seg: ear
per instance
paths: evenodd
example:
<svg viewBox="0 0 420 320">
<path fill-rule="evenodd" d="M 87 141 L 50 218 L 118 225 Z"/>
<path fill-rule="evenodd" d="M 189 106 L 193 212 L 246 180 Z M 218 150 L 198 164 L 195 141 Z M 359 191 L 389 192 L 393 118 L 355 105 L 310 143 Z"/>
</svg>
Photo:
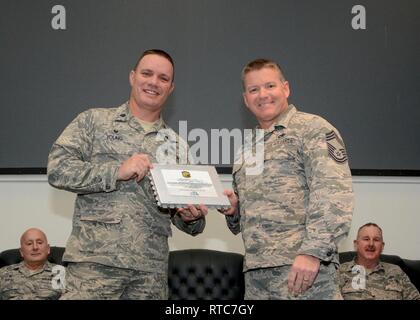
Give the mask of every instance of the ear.
<svg viewBox="0 0 420 320">
<path fill-rule="evenodd" d="M 357 240 L 353 240 L 354 251 L 357 251 Z"/>
<path fill-rule="evenodd" d="M 290 96 L 290 88 L 289 83 L 288 81 L 284 81 L 283 84 L 285 93 L 286 99 Z"/>
<path fill-rule="evenodd" d="M 132 87 L 134 83 L 135 71 L 133 70 L 131 70 L 129 74 L 129 82 L 131 87 Z"/>
<path fill-rule="evenodd" d="M 249 105 L 247 99 L 246 93 L 244 91 L 243 96 L 243 98 L 245 106 L 249 109 Z"/>
<path fill-rule="evenodd" d="M 48 256 L 50 254 L 50 250 L 51 250 L 49 243 L 48 245 Z"/>
<path fill-rule="evenodd" d="M 174 82 L 172 82 L 171 87 L 169 91 L 169 94 L 171 94 L 175 88 L 175 86 Z"/>
<path fill-rule="evenodd" d="M 23 259 L 23 254 L 21 249 L 19 249 L 20 254 Z"/>
</svg>

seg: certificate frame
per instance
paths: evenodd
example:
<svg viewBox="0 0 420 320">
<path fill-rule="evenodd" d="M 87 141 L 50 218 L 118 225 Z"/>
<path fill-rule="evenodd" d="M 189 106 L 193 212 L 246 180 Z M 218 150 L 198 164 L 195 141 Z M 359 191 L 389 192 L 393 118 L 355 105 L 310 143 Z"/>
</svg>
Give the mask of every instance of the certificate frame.
<svg viewBox="0 0 420 320">
<path fill-rule="evenodd" d="M 223 187 L 214 166 L 202 165 L 155 164 L 150 171 L 149 177 L 158 206 L 165 208 L 181 208 L 185 207 L 189 204 L 196 205 L 203 204 L 210 208 L 222 209 L 230 207 L 230 203 L 226 195 L 223 194 Z"/>
</svg>

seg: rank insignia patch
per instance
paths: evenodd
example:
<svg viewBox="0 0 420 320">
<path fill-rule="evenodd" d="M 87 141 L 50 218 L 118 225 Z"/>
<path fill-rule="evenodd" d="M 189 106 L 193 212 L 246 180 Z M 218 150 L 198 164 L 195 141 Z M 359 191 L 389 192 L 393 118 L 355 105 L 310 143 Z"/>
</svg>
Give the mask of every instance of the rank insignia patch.
<svg viewBox="0 0 420 320">
<path fill-rule="evenodd" d="M 332 132 L 326 133 L 326 139 L 328 150 L 329 156 L 334 160 L 339 163 L 343 163 L 347 161 L 348 160 L 346 150 L 345 150 L 343 142 L 339 139 L 334 131 L 330 131 Z"/>
</svg>

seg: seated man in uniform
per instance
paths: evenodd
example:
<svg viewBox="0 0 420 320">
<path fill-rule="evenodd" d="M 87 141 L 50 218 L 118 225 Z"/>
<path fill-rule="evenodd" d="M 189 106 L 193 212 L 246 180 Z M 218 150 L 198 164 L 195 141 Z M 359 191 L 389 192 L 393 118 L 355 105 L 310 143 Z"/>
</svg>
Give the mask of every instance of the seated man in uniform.
<svg viewBox="0 0 420 320">
<path fill-rule="evenodd" d="M 407 275 L 397 265 L 381 262 L 380 257 L 385 244 L 383 240 L 382 230 L 376 223 L 367 223 L 359 228 L 356 241 L 354 239 L 354 245 L 357 255 L 355 259 L 340 266 L 340 284 L 342 295 L 345 300 L 420 300 L 420 295 L 417 289 L 410 281 Z"/>
<path fill-rule="evenodd" d="M 57 299 L 61 296 L 64 286 L 64 274 L 65 270 L 63 266 L 50 263 L 47 259 L 50 252 L 50 247 L 48 243 L 47 238 L 43 231 L 35 228 L 30 228 L 22 234 L 20 241 L 20 251 L 23 261 L 19 263 L 7 266 L 0 269 L 0 300 L 30 300 Z"/>
</svg>

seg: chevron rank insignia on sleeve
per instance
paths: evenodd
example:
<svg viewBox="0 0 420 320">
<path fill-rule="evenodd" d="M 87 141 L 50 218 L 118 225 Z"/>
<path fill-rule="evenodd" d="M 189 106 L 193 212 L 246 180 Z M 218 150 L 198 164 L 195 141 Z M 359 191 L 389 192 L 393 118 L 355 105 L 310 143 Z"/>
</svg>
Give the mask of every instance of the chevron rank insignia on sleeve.
<svg viewBox="0 0 420 320">
<path fill-rule="evenodd" d="M 338 163 L 343 163 L 347 161 L 348 160 L 347 155 L 347 153 L 344 147 L 344 144 L 334 131 L 330 131 L 329 133 L 326 133 L 326 140 L 328 149 L 328 153 L 331 158 Z"/>
</svg>

